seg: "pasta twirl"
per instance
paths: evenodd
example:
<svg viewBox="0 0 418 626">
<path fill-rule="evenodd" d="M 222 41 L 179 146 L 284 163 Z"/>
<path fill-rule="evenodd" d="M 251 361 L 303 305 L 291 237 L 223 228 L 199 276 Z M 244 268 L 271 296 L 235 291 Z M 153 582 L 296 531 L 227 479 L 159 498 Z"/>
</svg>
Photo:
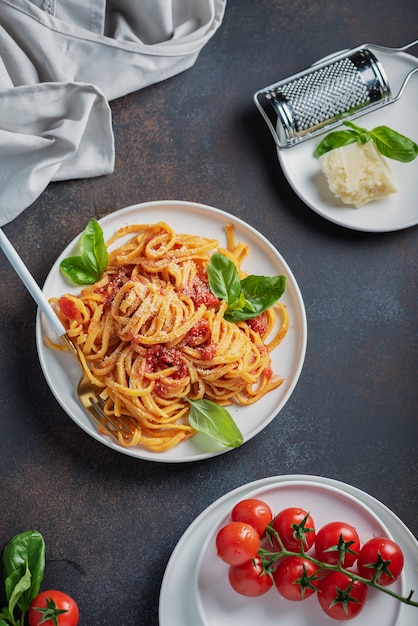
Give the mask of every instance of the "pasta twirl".
<svg viewBox="0 0 418 626">
<path fill-rule="evenodd" d="M 67 294 L 53 300 L 58 314 L 70 337 L 85 361 L 87 374 L 94 383 L 101 388 L 107 414 L 129 420 L 134 426 L 134 435 L 128 440 L 118 435 L 123 446 L 140 445 L 154 451 L 167 450 L 195 433 L 187 418 L 189 407 L 186 397 L 195 400 L 207 398 L 225 407 L 233 403 L 249 405 L 283 382 L 272 372 L 270 354 L 286 334 L 288 322 L 285 306 L 278 303 L 253 320 L 232 323 L 224 319 L 226 304 L 210 292 L 206 270 L 211 254 L 217 251 L 224 253 L 233 261 L 242 277 L 241 264 L 249 252 L 247 244 L 236 243 L 232 227 L 227 226 L 227 248 L 221 249 L 216 240 L 187 234 L 176 234 L 168 224 L 161 222 L 153 225 L 133 225 L 122 228 L 106 243 L 109 250 L 108 267 L 98 282 L 82 289 L 79 296 Z"/>
</svg>

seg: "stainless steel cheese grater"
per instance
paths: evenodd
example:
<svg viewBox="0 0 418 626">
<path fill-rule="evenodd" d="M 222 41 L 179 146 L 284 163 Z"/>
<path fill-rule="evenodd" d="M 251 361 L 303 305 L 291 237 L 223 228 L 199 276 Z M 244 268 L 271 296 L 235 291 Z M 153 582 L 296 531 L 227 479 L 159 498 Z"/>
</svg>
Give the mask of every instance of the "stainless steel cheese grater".
<svg viewBox="0 0 418 626">
<path fill-rule="evenodd" d="M 270 129 L 277 144 L 281 147 L 289 147 L 342 124 L 344 120 L 352 119 L 397 100 L 401 95 L 410 77 L 418 70 L 418 66 L 409 72 L 405 78 L 397 95 L 393 98 L 384 67 L 371 49 L 394 53 L 403 51 L 417 44 L 417 40 L 399 48 L 391 48 L 369 44 L 365 44 L 344 52 L 333 55 L 308 69 L 258 91 L 254 96 L 254 100 Z"/>
</svg>

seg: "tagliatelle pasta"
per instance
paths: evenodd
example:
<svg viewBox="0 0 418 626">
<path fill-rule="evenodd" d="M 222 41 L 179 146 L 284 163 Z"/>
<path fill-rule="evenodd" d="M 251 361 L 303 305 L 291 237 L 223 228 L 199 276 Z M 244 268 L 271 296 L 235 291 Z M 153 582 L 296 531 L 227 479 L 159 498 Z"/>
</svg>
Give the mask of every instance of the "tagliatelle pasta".
<svg viewBox="0 0 418 626">
<path fill-rule="evenodd" d="M 240 266 L 250 250 L 243 242 L 236 243 L 233 228 L 226 226 L 227 248 L 221 248 L 216 240 L 188 234 L 176 234 L 168 224 L 161 222 L 156 224 L 132 225 L 120 229 L 106 244 L 109 251 L 108 266 L 99 281 L 82 289 L 80 295 L 67 294 L 52 300 L 70 338 L 82 356 L 87 374 L 93 383 L 102 389 L 101 396 L 105 401 L 105 412 L 127 420 L 134 426 L 132 437 L 128 440 L 117 434 L 123 446 L 140 445 L 157 452 L 167 450 L 196 433 L 188 421 L 189 404 L 187 400 L 209 399 L 223 406 L 235 403 L 246 405 L 253 403 L 283 382 L 271 369 L 270 351 L 280 343 L 287 331 L 288 317 L 284 306 L 279 302 L 254 319 L 234 323 L 223 319 L 227 304 L 213 295 L 209 288 L 206 270 L 212 253 L 220 252 L 233 261 L 241 278 L 246 276 Z"/>
</svg>

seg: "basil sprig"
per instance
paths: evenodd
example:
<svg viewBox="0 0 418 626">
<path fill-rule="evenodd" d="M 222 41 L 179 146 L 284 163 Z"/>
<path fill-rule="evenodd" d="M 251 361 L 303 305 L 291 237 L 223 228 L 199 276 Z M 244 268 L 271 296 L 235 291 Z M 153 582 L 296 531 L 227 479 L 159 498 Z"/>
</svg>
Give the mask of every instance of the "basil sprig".
<svg viewBox="0 0 418 626">
<path fill-rule="evenodd" d="M 0 626 L 16 626 L 23 625 L 25 621 L 25 615 L 29 608 L 31 603 L 38 594 L 44 573 L 45 565 L 45 544 L 42 536 L 37 530 L 30 530 L 19 534 L 12 538 L 4 549 L 2 561 L 7 605 L 0 613 Z M 15 617 L 16 606 L 20 609 L 21 619 Z"/>
<path fill-rule="evenodd" d="M 189 419 L 189 423 L 194 429 L 211 437 L 226 446 L 234 448 L 239 447 L 243 442 L 243 437 L 235 422 L 230 414 L 224 407 L 206 399 L 193 400 L 186 398 L 190 406 Z"/>
<path fill-rule="evenodd" d="M 379 126 L 369 131 L 368 129 L 360 127 L 349 121 L 343 122 L 350 129 L 337 131 L 331 133 L 325 136 L 323 140 L 319 143 L 314 152 L 314 157 L 319 157 L 331 150 L 353 143 L 357 141 L 362 144 L 372 140 L 375 144 L 380 153 L 386 157 L 403 162 L 409 162 L 415 159 L 418 154 L 418 145 L 412 140 L 392 129 L 386 126 Z"/>
<path fill-rule="evenodd" d="M 64 275 L 74 283 L 79 285 L 92 284 L 99 280 L 107 266 L 108 258 L 108 254 L 104 239 L 103 232 L 99 223 L 95 219 L 91 219 L 82 234 L 79 245 L 79 256 L 72 256 L 68 257 L 61 262 L 60 268 Z"/>
<path fill-rule="evenodd" d="M 249 275 L 241 281 L 237 269 L 232 261 L 220 253 L 216 253 L 211 257 L 207 269 L 210 289 L 215 296 L 225 301 L 229 305 L 224 315 L 226 321 L 236 322 L 256 317 L 273 305 L 284 293 L 286 281 L 285 276 L 276 276 L 272 277 Z"/>
</svg>

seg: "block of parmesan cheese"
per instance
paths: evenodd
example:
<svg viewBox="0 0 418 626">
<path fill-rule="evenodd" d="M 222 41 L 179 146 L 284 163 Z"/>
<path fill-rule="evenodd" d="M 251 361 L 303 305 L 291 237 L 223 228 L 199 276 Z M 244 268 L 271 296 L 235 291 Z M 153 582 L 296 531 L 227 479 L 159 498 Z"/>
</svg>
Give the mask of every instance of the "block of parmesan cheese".
<svg viewBox="0 0 418 626">
<path fill-rule="evenodd" d="M 330 190 L 346 204 L 350 204 L 358 207 L 373 200 L 385 197 L 398 191 L 398 184 L 395 176 L 385 157 L 378 151 L 373 141 L 371 140 L 364 144 L 357 142 L 329 151 L 319 158 L 320 166 L 327 179 Z"/>
</svg>

